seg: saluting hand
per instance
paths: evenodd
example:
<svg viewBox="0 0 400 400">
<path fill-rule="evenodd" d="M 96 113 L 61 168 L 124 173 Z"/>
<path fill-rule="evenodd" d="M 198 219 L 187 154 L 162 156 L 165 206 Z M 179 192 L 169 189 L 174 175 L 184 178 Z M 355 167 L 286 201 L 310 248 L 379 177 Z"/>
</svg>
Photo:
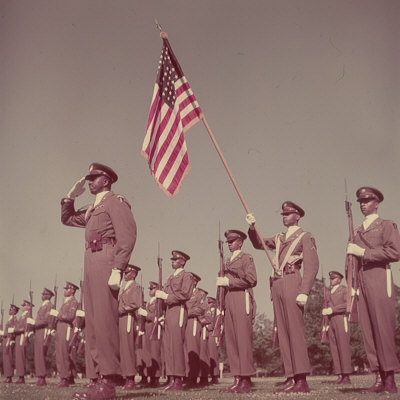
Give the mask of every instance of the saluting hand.
<svg viewBox="0 0 400 400">
<path fill-rule="evenodd" d="M 73 199 L 74 199 L 82 194 L 86 189 L 84 186 L 86 181 L 84 176 L 82 178 L 78 180 L 70 190 L 67 195 L 68 198 Z"/>
</svg>

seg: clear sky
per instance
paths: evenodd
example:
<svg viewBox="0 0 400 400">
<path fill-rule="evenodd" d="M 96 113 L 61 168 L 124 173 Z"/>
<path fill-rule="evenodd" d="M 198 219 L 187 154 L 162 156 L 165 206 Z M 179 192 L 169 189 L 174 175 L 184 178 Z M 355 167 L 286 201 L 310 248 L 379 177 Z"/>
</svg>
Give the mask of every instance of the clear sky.
<svg viewBox="0 0 400 400">
<path fill-rule="evenodd" d="M 138 227 L 138 238 L 131 261 L 142 267 L 143 284 L 157 278 L 157 244 L 160 243 L 165 279 L 170 272 L 170 250 L 179 249 L 192 256 L 186 268 L 203 276 L 200 286 L 214 294 L 216 276 L 219 266 L 217 241 L 219 221 L 222 232 L 230 228 L 247 230 L 244 210 L 201 122 L 186 133 L 191 169 L 178 195 L 172 199 L 167 198 L 152 178 L 141 150 L 162 42 L 154 22 L 156 17 L 169 36 L 170 42 L 249 207 L 254 212 L 261 234 L 269 236 L 283 229 L 280 213 L 281 202 L 292 199 L 307 211 L 300 225 L 315 235 L 320 261 L 326 273 L 331 268 L 343 271 L 348 230 L 344 206 L 344 177 L 347 181 L 355 222 L 360 224 L 361 214 L 355 199 L 355 190 L 362 185 L 376 186 L 384 193 L 385 199 L 379 210 L 381 216 L 399 222 L 399 138 L 400 2 L 396 0 L 201 0 L 147 1 L 119 0 L 1 0 L 0 5 L 0 125 L 1 208 L 0 253 L 1 267 L 0 296 L 7 308 L 14 293 L 16 305 L 27 297 L 31 279 L 36 305 L 43 286 L 52 288 L 56 272 L 60 288 L 67 280 L 78 283 L 83 265 L 84 230 L 61 225 L 60 202 L 77 179 L 86 174 L 90 163 L 95 161 L 110 165 L 121 177 L 112 190 L 126 196 L 131 204 Z M 268 283 L 270 268 L 264 252 L 255 250 L 247 240 L 243 249 L 254 255 L 258 276 L 256 295 L 258 310 L 272 317 Z M 93 199 L 88 191 L 76 201 L 78 207 L 91 203 Z M 394 264 L 395 283 L 400 284 L 399 264 Z"/>
</svg>

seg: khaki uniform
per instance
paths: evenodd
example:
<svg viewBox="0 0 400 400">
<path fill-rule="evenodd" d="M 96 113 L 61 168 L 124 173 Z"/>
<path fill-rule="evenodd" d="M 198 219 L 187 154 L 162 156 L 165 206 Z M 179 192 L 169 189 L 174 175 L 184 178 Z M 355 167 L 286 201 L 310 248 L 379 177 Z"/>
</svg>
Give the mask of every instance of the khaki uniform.
<svg viewBox="0 0 400 400">
<path fill-rule="evenodd" d="M 5 336 L 3 340 L 3 349 L 2 347 L 3 355 L 3 371 L 5 377 L 12 377 L 14 374 L 13 351 L 15 344 L 15 339 L 12 334 L 8 334 L 8 328 L 15 328 L 17 320 L 17 318 L 15 315 L 11 315 L 8 320 L 5 326 L 4 330 Z"/>
<path fill-rule="evenodd" d="M 393 221 L 377 218 L 365 231 L 363 226 L 356 229 L 354 243 L 366 249 L 360 265 L 359 274 L 360 293 L 359 298 L 359 314 L 365 349 L 371 368 L 373 370 L 376 356 L 380 371 L 392 371 L 400 368 L 400 364 L 396 356 L 395 333 L 396 320 L 395 305 L 396 301 L 392 274 L 390 268 L 390 262 L 397 262 L 400 258 L 400 236 L 396 225 Z"/>
<path fill-rule="evenodd" d="M 252 325 L 255 314 L 255 303 L 252 289 L 257 283 L 257 278 L 256 271 L 252 255 L 241 252 L 231 261 L 227 261 L 225 265 L 225 275 L 229 280 L 225 300 L 225 343 L 231 372 L 233 376 L 249 377 L 255 374 L 255 370 L 253 360 L 253 332 Z"/>
<path fill-rule="evenodd" d="M 280 351 L 283 362 L 286 377 L 292 377 L 296 375 L 308 374 L 310 370 L 310 364 L 308 355 L 303 314 L 304 314 L 304 307 L 300 307 L 296 302 L 296 298 L 299 293 L 309 295 L 319 268 L 319 263 L 315 241 L 311 234 L 306 232 L 294 248 L 292 255 L 299 259 L 293 265 L 285 264 L 282 276 L 273 275 L 271 291 L 274 313 L 277 324 Z M 280 248 L 278 256 L 279 266 L 283 262 L 291 244 L 304 231 L 300 228 L 286 239 L 284 234 L 279 234 L 274 237 L 264 240 L 269 249 L 275 249 L 277 245 L 277 240 L 280 240 Z M 254 229 L 248 229 L 249 237 L 255 248 L 263 249 Z M 304 275 L 299 274 L 302 266 Z"/>
<path fill-rule="evenodd" d="M 66 225 L 78 227 L 85 227 L 85 233 L 86 247 L 84 265 L 84 273 L 85 289 L 84 298 L 86 321 L 85 333 L 86 337 L 86 352 L 90 352 L 97 372 L 103 376 L 120 374 L 118 316 L 118 298 L 117 293 L 109 288 L 108 281 L 112 268 L 125 269 L 134 247 L 136 239 L 136 225 L 129 204 L 123 196 L 117 195 L 109 191 L 103 198 L 99 204 L 94 207 L 90 207 L 88 211 L 74 211 L 74 201 L 67 199 L 62 200 L 61 220 Z M 93 240 L 105 242 L 100 246 L 94 246 Z"/>
<path fill-rule="evenodd" d="M 184 345 L 186 368 L 186 376 L 190 378 L 197 378 L 200 373 L 200 341 L 201 325 L 199 318 L 206 312 L 206 302 L 204 298 L 204 294 L 196 288 L 194 288 L 191 298 L 186 302 L 186 306 L 188 314 L 188 318 L 186 326 Z"/>
<path fill-rule="evenodd" d="M 345 286 L 339 286 L 333 293 L 329 291 L 327 298 L 327 307 L 332 308 L 333 312 L 329 317 L 329 325 L 328 334 L 330 349 L 334 367 L 334 373 L 337 375 L 349 374 L 352 372 L 350 342 L 350 327 L 347 320 L 346 311 L 346 302 L 347 290 Z"/>
<path fill-rule="evenodd" d="M 29 316 L 27 311 L 24 311 L 16 322 L 15 329 L 16 335 L 15 339 L 15 343 L 16 375 L 20 377 L 25 376 L 26 372 L 26 348 L 24 340 L 25 336 L 25 331 L 27 323 L 27 319 Z"/>
<path fill-rule="evenodd" d="M 35 373 L 37 377 L 46 377 L 46 367 L 45 356 L 43 346 L 45 338 L 48 334 L 47 330 L 49 313 L 53 306 L 49 300 L 46 300 L 38 310 L 35 321 L 34 351 Z"/>
<path fill-rule="evenodd" d="M 136 311 L 140 307 L 142 294 L 140 285 L 136 282 L 132 280 L 127 282 L 125 288 L 121 291 L 119 301 L 119 328 L 120 350 L 120 354 L 121 372 L 123 376 L 130 377 L 137 374 L 136 363 L 135 341 L 137 334 L 136 329 L 137 315 Z"/>
<path fill-rule="evenodd" d="M 69 349 L 69 343 L 72 338 L 73 332 L 73 328 L 72 324 L 78 307 L 78 303 L 74 296 L 66 298 L 59 311 L 57 319 L 56 334 L 55 342 L 56 362 L 57 370 L 61 379 L 68 379 L 73 376 L 72 369 L 73 365 Z"/>
<path fill-rule="evenodd" d="M 194 286 L 194 279 L 191 273 L 182 270 L 176 275 L 171 275 L 166 282 L 164 290 L 169 295 L 165 302 L 167 307 L 165 317 L 165 323 L 164 346 L 166 370 L 166 376 L 184 377 L 186 374 L 186 369 L 184 351 L 184 341 L 187 318 L 187 314 L 186 303 L 190 298 L 193 292 Z"/>
</svg>

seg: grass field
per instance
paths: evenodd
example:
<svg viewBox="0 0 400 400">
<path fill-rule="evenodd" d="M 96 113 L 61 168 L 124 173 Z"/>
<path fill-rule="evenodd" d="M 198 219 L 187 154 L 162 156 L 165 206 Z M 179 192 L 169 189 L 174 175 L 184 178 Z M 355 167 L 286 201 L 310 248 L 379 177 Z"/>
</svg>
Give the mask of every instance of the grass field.
<svg viewBox="0 0 400 400">
<path fill-rule="evenodd" d="M 220 393 L 219 390 L 230 384 L 232 379 L 222 379 L 218 385 L 178 392 L 164 392 L 160 389 L 139 389 L 129 392 L 124 392 L 118 386 L 116 399 L 126 400 L 133 399 L 138 400 L 158 397 L 165 400 L 175 399 L 188 400 L 216 399 L 223 400 L 241 397 L 251 399 L 287 399 L 334 400 L 341 399 L 345 400 L 361 399 L 365 400 L 376 399 L 400 399 L 400 394 L 361 394 L 361 390 L 371 385 L 374 381 L 374 376 L 368 375 L 351 377 L 352 385 L 333 385 L 328 382 L 334 381 L 336 377 L 309 377 L 308 380 L 311 392 L 307 394 L 277 395 L 273 393 L 276 388 L 274 384 L 283 379 L 275 378 L 253 378 L 254 388 L 249 394 L 238 394 Z M 66 388 L 59 388 L 55 386 L 58 380 L 54 379 L 47 379 L 48 387 L 38 387 L 34 386 L 35 379 L 28 379 L 26 385 L 0 384 L 0 400 L 71 400 L 73 393 L 77 391 L 86 391 L 83 387 L 87 380 L 77 380 L 76 384 Z M 400 388 L 400 377 L 396 376 L 397 384 Z"/>
</svg>

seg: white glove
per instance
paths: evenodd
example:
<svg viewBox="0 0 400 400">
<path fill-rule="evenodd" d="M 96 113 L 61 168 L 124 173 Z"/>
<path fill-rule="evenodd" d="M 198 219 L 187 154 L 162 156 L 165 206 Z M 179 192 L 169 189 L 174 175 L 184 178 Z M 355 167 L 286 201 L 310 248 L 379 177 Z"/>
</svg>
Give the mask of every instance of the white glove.
<svg viewBox="0 0 400 400">
<path fill-rule="evenodd" d="M 67 195 L 68 198 L 73 199 L 74 199 L 84 193 L 85 189 L 84 184 L 85 186 L 85 177 L 83 177 L 79 180 L 78 180 L 70 190 Z"/>
<path fill-rule="evenodd" d="M 256 221 L 254 215 L 251 213 L 250 213 L 246 215 L 246 222 L 251 226 L 253 226 L 254 225 Z"/>
<path fill-rule="evenodd" d="M 141 331 L 139 331 L 138 334 L 139 337 L 144 335 L 145 332 Z"/>
<path fill-rule="evenodd" d="M 217 277 L 216 280 L 216 285 L 219 286 L 228 287 L 229 285 L 229 278 L 225 276 L 223 277 Z"/>
<path fill-rule="evenodd" d="M 56 332 L 55 328 L 54 330 L 53 328 L 50 332 L 50 335 L 55 336 Z"/>
<path fill-rule="evenodd" d="M 365 252 L 365 249 L 353 243 L 349 243 L 347 249 L 347 254 L 351 254 L 356 256 L 359 257 L 363 257 Z"/>
<path fill-rule="evenodd" d="M 49 314 L 52 316 L 57 317 L 58 317 L 59 312 L 55 309 L 51 309 Z"/>
<path fill-rule="evenodd" d="M 323 308 L 322 311 L 322 315 L 331 315 L 333 313 L 333 309 L 330 307 L 326 308 Z"/>
<path fill-rule="evenodd" d="M 31 325 L 35 325 L 35 320 L 31 318 L 27 318 L 27 324 Z"/>
<path fill-rule="evenodd" d="M 221 311 L 218 307 L 216 310 L 216 314 L 218 317 L 221 313 Z"/>
<path fill-rule="evenodd" d="M 159 323 L 160 323 L 164 322 L 165 318 L 165 316 L 162 316 L 158 318 Z"/>
<path fill-rule="evenodd" d="M 0 330 L 0 336 L 4 336 L 4 330 Z"/>
<path fill-rule="evenodd" d="M 29 331 L 27 334 L 27 336 L 30 338 L 33 334 L 34 336 L 34 332 L 33 331 Z"/>
<path fill-rule="evenodd" d="M 121 274 L 121 270 L 116 268 L 113 268 L 110 275 L 108 282 L 108 286 L 113 290 L 117 291 L 120 289 L 121 285 L 122 276 Z"/>
<path fill-rule="evenodd" d="M 166 300 L 168 296 L 169 295 L 165 292 L 161 290 L 156 290 L 155 297 L 161 299 Z"/>
<path fill-rule="evenodd" d="M 146 310 L 141 307 L 138 310 L 138 315 L 145 317 L 147 317 L 148 313 Z"/>
<path fill-rule="evenodd" d="M 8 330 L 8 334 L 10 334 L 14 333 L 15 329 L 14 327 L 9 327 Z"/>
<path fill-rule="evenodd" d="M 308 297 L 308 295 L 304 294 L 299 294 L 296 298 L 296 303 L 299 305 L 303 306 L 307 303 Z"/>
<path fill-rule="evenodd" d="M 83 310 L 79 310 L 79 308 L 76 312 L 76 317 L 85 317 L 85 311 Z"/>
</svg>

